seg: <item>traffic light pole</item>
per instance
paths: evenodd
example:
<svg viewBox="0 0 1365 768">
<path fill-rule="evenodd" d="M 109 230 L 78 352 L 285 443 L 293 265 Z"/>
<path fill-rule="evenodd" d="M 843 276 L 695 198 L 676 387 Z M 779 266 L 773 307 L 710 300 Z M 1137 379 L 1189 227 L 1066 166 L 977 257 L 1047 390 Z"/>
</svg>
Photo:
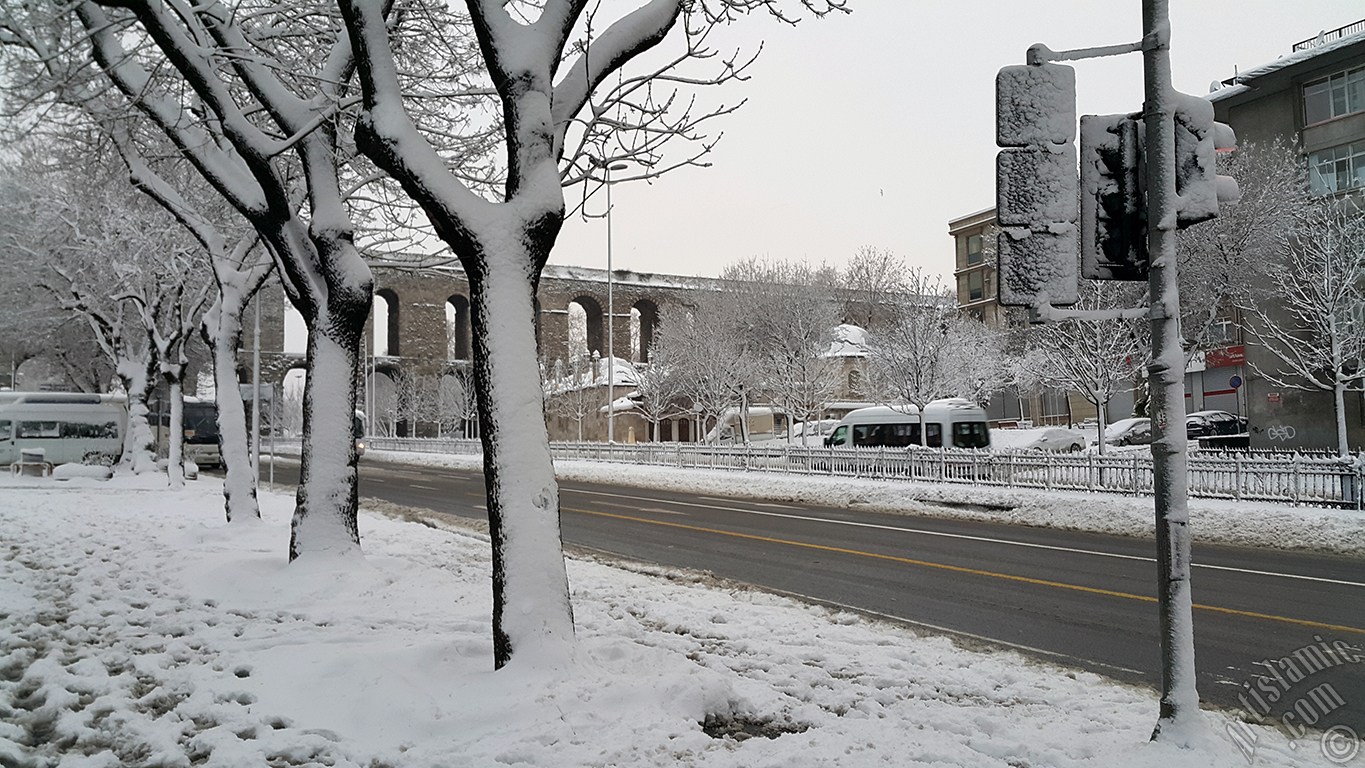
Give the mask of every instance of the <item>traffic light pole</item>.
<svg viewBox="0 0 1365 768">
<path fill-rule="evenodd" d="M 1175 97 L 1171 79 L 1168 0 L 1143 0 L 1144 114 L 1146 165 L 1147 244 L 1150 261 L 1149 279 L 1152 356 L 1149 368 L 1157 555 L 1159 623 L 1162 673 L 1159 719 L 1151 738 L 1171 737 L 1177 742 L 1187 739 L 1198 726 L 1200 715 L 1195 676 L 1190 561 L 1190 540 L 1188 498 L 1188 459 L 1184 412 L 1184 352 L 1181 345 L 1180 306 L 1176 252 L 1177 213 L 1174 116 Z"/>
</svg>

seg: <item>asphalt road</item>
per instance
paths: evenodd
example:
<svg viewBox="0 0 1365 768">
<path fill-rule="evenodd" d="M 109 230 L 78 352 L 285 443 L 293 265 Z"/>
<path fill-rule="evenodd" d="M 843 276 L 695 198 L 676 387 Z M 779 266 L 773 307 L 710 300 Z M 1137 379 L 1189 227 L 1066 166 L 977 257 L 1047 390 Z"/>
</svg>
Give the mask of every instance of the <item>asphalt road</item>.
<svg viewBox="0 0 1365 768">
<path fill-rule="evenodd" d="M 562 527 L 566 543 L 636 560 L 703 571 L 775 591 L 1022 651 L 1125 681 L 1159 685 L 1154 543 L 1146 540 L 1010 525 L 926 518 L 818 506 L 699 496 L 631 487 L 569 482 L 561 484 Z M 1365 653 L 1322 654 L 1339 640 L 1365 650 L 1365 562 L 1344 557 L 1217 546 L 1195 546 L 1193 576 L 1198 684 L 1204 702 L 1261 715 L 1268 704 L 1275 719 L 1313 716 L 1318 728 L 1344 723 L 1365 736 Z M 486 519 L 482 474 L 476 472 L 362 461 L 360 495 L 463 517 Z M 297 467 L 278 466 L 277 481 L 294 482 Z"/>
</svg>

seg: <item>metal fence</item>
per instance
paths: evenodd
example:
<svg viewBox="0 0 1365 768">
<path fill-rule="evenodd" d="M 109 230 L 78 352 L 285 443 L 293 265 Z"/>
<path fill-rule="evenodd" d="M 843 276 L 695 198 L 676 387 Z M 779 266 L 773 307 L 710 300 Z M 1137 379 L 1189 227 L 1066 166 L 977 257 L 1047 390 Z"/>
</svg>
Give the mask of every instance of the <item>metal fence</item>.
<svg viewBox="0 0 1365 768">
<path fill-rule="evenodd" d="M 1036 451 L 991 452 L 948 449 L 832 448 L 791 446 L 715 446 L 686 443 L 650 443 L 622 444 L 555 442 L 550 447 L 555 459 L 609 462 L 705 469 L 1105 492 L 1138 495 L 1153 493 L 1153 459 L 1146 451 L 1112 454 L 1058 454 Z M 1189 486 L 1192 497 L 1261 500 L 1361 509 L 1365 502 L 1365 454 L 1351 458 L 1262 453 L 1234 454 L 1191 452 L 1189 460 Z M 478 441 L 445 439 L 367 438 L 373 449 L 470 455 L 482 452 Z"/>
</svg>

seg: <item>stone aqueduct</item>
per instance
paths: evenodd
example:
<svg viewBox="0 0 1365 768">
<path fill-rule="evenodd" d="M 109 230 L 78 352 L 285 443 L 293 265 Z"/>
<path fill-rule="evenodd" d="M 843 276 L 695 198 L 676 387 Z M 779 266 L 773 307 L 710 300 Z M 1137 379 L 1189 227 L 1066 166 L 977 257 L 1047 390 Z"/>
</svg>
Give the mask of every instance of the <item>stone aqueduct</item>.
<svg viewBox="0 0 1365 768">
<path fill-rule="evenodd" d="M 375 294 L 388 305 L 388 318 L 371 316 L 366 325 L 367 356 L 375 322 L 383 323 L 388 353 L 374 358 L 375 370 L 394 379 L 406 375 L 441 375 L 466 366 L 470 355 L 469 290 L 463 271 L 457 267 L 405 270 L 375 268 Z M 549 265 L 542 274 L 537 295 L 537 335 L 541 359 L 547 364 L 569 357 L 570 304 L 579 304 L 586 316 L 587 350 L 606 355 L 608 289 L 606 270 Z M 691 293 L 718 289 L 720 280 L 614 270 L 612 274 L 613 335 L 612 344 L 616 357 L 645 363 L 660 315 L 671 307 L 692 305 Z M 289 371 L 305 366 L 301 352 L 286 351 L 285 300 L 277 285 L 263 288 L 258 299 L 261 303 L 261 362 L 263 379 L 280 385 Z M 251 344 L 251 312 L 248 308 L 244 345 Z M 632 323 L 638 327 L 638 350 L 632 355 Z M 244 354 L 243 365 L 250 366 Z"/>
</svg>

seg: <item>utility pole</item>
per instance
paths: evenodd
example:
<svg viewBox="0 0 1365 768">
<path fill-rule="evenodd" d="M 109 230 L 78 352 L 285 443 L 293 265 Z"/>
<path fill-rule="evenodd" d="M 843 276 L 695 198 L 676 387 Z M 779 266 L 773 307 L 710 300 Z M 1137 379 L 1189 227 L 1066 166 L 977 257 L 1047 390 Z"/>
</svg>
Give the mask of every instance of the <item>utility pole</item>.
<svg viewBox="0 0 1365 768">
<path fill-rule="evenodd" d="M 1114 319 L 1148 317 L 1152 339 L 1152 358 L 1148 366 L 1151 406 L 1154 499 L 1161 668 L 1159 718 L 1151 738 L 1186 742 L 1202 721 L 1195 679 L 1184 374 L 1176 248 L 1176 230 L 1217 217 L 1220 203 L 1234 202 L 1240 197 L 1234 181 L 1216 174 L 1215 152 L 1235 146 L 1232 128 L 1216 122 L 1209 101 L 1175 92 L 1171 82 L 1169 0 L 1142 0 L 1143 35 L 1136 43 L 1057 52 L 1039 43 L 1027 49 L 1027 65 L 1004 67 L 997 76 L 997 143 L 1003 148 L 997 160 L 997 215 L 1003 229 L 998 248 L 1001 305 L 1027 307 L 1032 323 L 1095 317 L 1095 313 L 1056 309 L 1074 301 L 1075 261 L 1079 256 L 1081 277 L 1094 280 L 1147 280 L 1150 295 L 1148 307 L 1107 312 Z M 1057 62 L 1140 52 L 1144 59 L 1144 105 L 1140 115 L 1080 116 L 1080 153 L 1072 149 L 1075 106 L 1074 73 Z M 1073 186 L 1071 157 L 1079 156 L 1079 189 Z M 1074 235 L 1076 190 L 1080 197 L 1079 238 Z"/>
<path fill-rule="evenodd" d="M 259 486 L 260 474 L 260 430 L 261 420 L 260 416 L 261 398 L 260 363 L 260 300 L 255 300 L 254 305 L 253 336 L 252 373 L 251 453 L 250 458 L 254 482 Z"/>
<path fill-rule="evenodd" d="M 1168 0 L 1143 0 L 1144 111 L 1147 225 L 1152 356 L 1149 366 L 1152 400 L 1155 531 L 1158 553 L 1158 603 L 1162 672 L 1159 718 L 1152 737 L 1155 741 L 1167 727 L 1185 731 L 1198 716 L 1199 704 L 1195 675 L 1190 560 L 1187 445 L 1184 412 L 1184 352 L 1180 342 L 1180 305 L 1176 250 L 1177 210 L 1175 156 L 1174 96 L 1171 80 Z"/>
<path fill-rule="evenodd" d="M 614 285 L 612 255 L 612 227 L 611 172 L 614 167 L 619 167 L 624 164 L 609 165 L 605 166 L 607 246 L 607 356 L 607 444 L 615 444 L 614 433 L 614 323 L 615 319 L 614 302 Z"/>
</svg>

